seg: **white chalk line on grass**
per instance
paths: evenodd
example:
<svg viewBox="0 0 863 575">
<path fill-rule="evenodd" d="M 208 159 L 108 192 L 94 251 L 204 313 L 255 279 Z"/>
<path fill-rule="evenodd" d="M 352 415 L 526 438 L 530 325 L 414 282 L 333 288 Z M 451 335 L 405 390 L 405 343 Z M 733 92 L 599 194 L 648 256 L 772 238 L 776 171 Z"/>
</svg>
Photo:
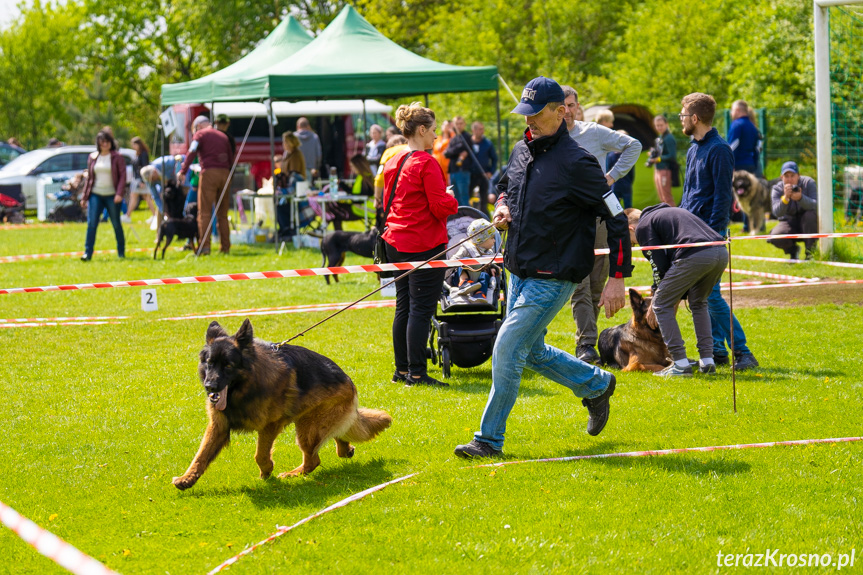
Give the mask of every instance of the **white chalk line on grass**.
<svg viewBox="0 0 863 575">
<path fill-rule="evenodd" d="M 558 462 L 606 458 L 655 456 L 680 453 L 697 452 L 705 452 L 725 450 L 738 450 L 754 448 L 762 448 L 778 446 L 792 446 L 862 441 L 863 437 L 847 437 L 843 438 L 812 439 L 745 444 L 659 450 L 650 450 L 619 453 L 597 454 L 556 458 L 550 458 L 501 462 L 465 467 L 460 469 L 471 469 L 528 463 Z M 289 527 L 282 527 L 276 532 L 265 539 L 227 560 L 206 574 L 212 575 L 235 563 L 261 546 L 272 541 L 283 534 L 312 520 L 330 511 L 343 507 L 368 495 L 389 486 L 420 474 L 422 472 L 416 472 L 373 487 L 344 499 L 320 511 L 301 520 Z"/>
<path fill-rule="evenodd" d="M 27 543 L 36 549 L 39 553 L 75 575 L 118 575 L 115 571 L 111 570 L 103 564 L 80 551 L 50 532 L 42 528 L 30 520 L 24 517 L 10 507 L 0 501 L 0 521 Z"/>
</svg>

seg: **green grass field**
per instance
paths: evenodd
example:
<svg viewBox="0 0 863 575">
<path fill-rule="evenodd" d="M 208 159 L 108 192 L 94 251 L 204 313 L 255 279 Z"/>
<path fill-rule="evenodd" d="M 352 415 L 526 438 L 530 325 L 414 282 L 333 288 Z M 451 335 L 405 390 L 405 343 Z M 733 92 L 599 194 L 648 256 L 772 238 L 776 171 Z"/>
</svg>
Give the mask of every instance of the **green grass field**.
<svg viewBox="0 0 863 575">
<path fill-rule="evenodd" d="M 863 560 L 861 519 L 863 445 L 856 443 L 519 465 L 495 469 L 473 467 L 452 455 L 455 444 L 468 442 L 477 428 L 490 386 L 490 363 L 473 369 L 455 369 L 448 389 L 406 388 L 392 384 L 391 308 L 348 311 L 306 335 L 299 343 L 334 358 L 356 382 L 362 406 L 384 409 L 395 419 L 392 427 L 371 443 L 358 445 L 353 460 L 337 459 L 332 442 L 322 450 L 322 466 L 307 478 L 261 481 L 253 459 L 255 437 L 239 434 L 193 489 L 180 493 L 170 482 L 188 467 L 206 425 L 205 396 L 196 375 L 197 357 L 209 320 L 157 321 L 162 318 L 221 310 L 353 301 L 376 286 L 373 275 L 350 275 L 330 287 L 319 277 L 157 287 L 159 311 L 141 312 L 139 288 L 0 295 L 0 319 L 82 316 L 127 316 L 117 324 L 0 329 L 4 358 L 0 366 L 0 500 L 121 574 L 203 573 L 276 531 L 357 492 L 410 473 L 420 474 L 296 529 L 239 561 L 230 573 L 259 574 L 301 570 L 313 572 L 503 573 L 718 572 L 717 553 L 762 553 L 769 548 L 785 553 L 856 554 L 855 573 Z M 510 460 L 644 450 L 861 435 L 863 393 L 859 330 L 863 319 L 858 291 L 786 288 L 735 293 L 735 309 L 762 368 L 737 375 L 737 413 L 733 413 L 731 371 L 671 382 L 645 374 L 619 374 L 609 425 L 597 439 L 585 434 L 587 412 L 568 390 L 527 372 L 509 423 L 505 453 Z M 271 246 L 235 246 L 232 255 L 195 259 L 172 249 L 164 262 L 147 253 L 96 256 L 89 264 L 70 257 L 0 264 L 0 288 L 313 267 L 321 265 L 318 251 L 289 249 L 280 257 Z M 81 250 L 85 227 L 81 224 L 52 228 L 0 230 L 0 255 Z M 65 572 L 4 528 L 0 528 L 0 573 L 36 574 Z M 285 340 L 326 315 L 317 312 L 252 316 L 257 336 L 272 341 Z M 821 278 L 860 278 L 863 272 L 813 263 L 794 265 L 737 261 L 735 267 Z M 572 352 L 575 323 L 565 308 L 549 328 L 548 342 Z M 290 430 L 276 442 L 276 474 L 296 467 L 301 457 Z M 737 242 L 734 254 L 780 256 L 781 252 L 762 242 Z M 128 249 L 152 246 L 152 234 L 139 222 Z M 695 352 L 691 321 L 685 310 L 678 314 L 691 354 Z M 111 227 L 101 225 L 96 249 L 113 249 Z M 647 265 L 640 263 L 630 285 L 650 284 Z M 601 329 L 628 320 L 626 309 L 610 320 L 600 318 Z M 242 316 L 220 320 L 230 332 L 239 328 Z M 636 179 L 649 182 L 646 169 Z"/>
</svg>

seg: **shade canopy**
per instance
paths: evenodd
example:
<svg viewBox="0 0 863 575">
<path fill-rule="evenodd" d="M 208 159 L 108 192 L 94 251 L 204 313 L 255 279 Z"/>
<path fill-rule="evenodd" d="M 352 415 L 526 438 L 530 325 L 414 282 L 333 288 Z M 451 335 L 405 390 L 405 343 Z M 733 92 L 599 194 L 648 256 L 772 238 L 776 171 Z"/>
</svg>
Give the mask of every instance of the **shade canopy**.
<svg viewBox="0 0 863 575">
<path fill-rule="evenodd" d="M 314 99 L 397 97 L 410 95 L 495 90 L 497 86 L 497 66 L 470 67 L 445 64 L 424 58 L 403 48 L 382 35 L 351 6 L 347 5 L 322 33 L 310 43 L 284 60 L 258 67 L 249 73 L 216 78 L 212 83 L 212 90 L 205 96 L 195 99 L 182 93 L 182 86 L 194 83 L 167 85 L 162 87 L 163 105 L 188 102 L 244 101 L 270 99 L 292 101 Z"/>
<path fill-rule="evenodd" d="M 311 34 L 291 16 L 284 20 L 250 53 L 236 62 L 210 75 L 189 82 L 162 85 L 162 105 L 186 103 L 198 103 L 218 101 L 238 101 L 244 98 L 230 97 L 223 82 L 229 85 L 243 82 L 245 78 L 251 77 L 260 71 L 285 62 L 290 57 L 314 40 Z"/>
</svg>

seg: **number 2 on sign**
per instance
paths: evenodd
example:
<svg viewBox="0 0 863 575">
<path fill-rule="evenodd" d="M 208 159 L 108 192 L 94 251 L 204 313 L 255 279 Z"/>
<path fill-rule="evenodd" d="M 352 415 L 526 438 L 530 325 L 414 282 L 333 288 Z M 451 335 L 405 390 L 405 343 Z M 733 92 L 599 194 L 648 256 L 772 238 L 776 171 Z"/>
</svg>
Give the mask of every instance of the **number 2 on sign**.
<svg viewBox="0 0 863 575">
<path fill-rule="evenodd" d="M 146 289 L 141 291 L 141 306 L 143 311 L 157 311 L 158 307 L 156 293 L 156 289 Z"/>
</svg>

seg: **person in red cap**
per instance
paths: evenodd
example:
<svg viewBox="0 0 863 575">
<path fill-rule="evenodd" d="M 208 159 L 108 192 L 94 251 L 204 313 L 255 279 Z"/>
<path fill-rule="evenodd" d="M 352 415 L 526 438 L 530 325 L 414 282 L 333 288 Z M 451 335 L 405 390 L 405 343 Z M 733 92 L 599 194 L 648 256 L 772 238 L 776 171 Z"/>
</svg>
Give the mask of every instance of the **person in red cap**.
<svg viewBox="0 0 863 575">
<path fill-rule="evenodd" d="M 499 196 L 493 218 L 496 227 L 509 230 L 503 263 L 510 273 L 506 315 L 495 342 L 492 359 L 492 387 L 478 430 L 470 443 L 455 447 L 455 455 L 467 458 L 501 456 L 507 419 L 518 395 L 522 372 L 526 367 L 570 389 L 589 411 L 588 434 L 597 436 L 607 424 L 611 397 L 616 385 L 615 376 L 543 341 L 547 327 L 570 298 L 579 282 L 589 275 L 594 265 L 594 247 L 597 217 L 606 222 L 610 252 L 610 278 L 605 287 L 600 303 L 609 318 L 624 306 L 624 278 L 631 275 L 631 246 L 627 220 L 608 184 L 598 161 L 569 136 L 565 120 L 564 92 L 558 82 L 539 76 L 527 84 L 513 113 L 523 115 L 527 125 L 523 139 L 514 145 L 506 174 L 498 185 Z"/>
</svg>

